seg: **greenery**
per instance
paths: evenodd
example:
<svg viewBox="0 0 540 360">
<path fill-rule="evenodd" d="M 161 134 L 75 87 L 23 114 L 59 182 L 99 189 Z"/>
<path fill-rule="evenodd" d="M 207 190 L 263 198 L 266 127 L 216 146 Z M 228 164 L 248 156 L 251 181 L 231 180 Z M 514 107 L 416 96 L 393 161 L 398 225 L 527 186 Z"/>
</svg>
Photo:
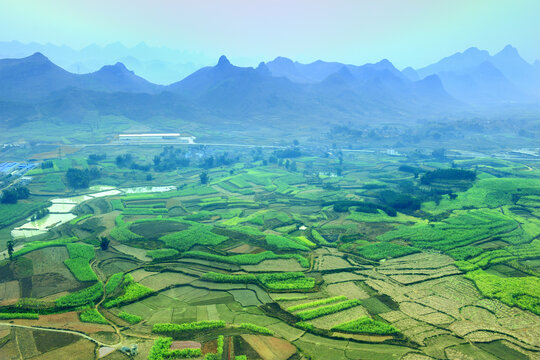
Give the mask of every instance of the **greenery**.
<svg viewBox="0 0 540 360">
<path fill-rule="evenodd" d="M 293 306 L 287 308 L 287 311 L 293 312 L 296 311 L 318 306 L 332 303 L 347 300 L 346 296 L 341 295 L 341 296 L 332 297 L 330 298 L 322 299 Z"/>
<path fill-rule="evenodd" d="M 219 335 L 217 339 L 217 346 L 216 353 L 207 353 L 205 357 L 205 360 L 221 360 L 223 357 L 224 340 L 224 336 L 223 335 Z"/>
<path fill-rule="evenodd" d="M 217 255 L 199 251 L 188 251 L 182 255 L 186 257 L 192 257 L 215 261 L 240 265 L 256 265 L 264 260 L 273 259 L 295 259 L 299 262 L 301 266 L 306 268 L 309 267 L 309 260 L 302 256 L 297 254 L 286 254 L 278 255 L 271 251 L 267 251 L 256 254 L 243 254 L 228 256 Z"/>
<path fill-rule="evenodd" d="M 211 226 L 195 223 L 193 223 L 188 229 L 166 235 L 160 238 L 169 247 L 177 249 L 180 251 L 184 251 L 188 250 L 196 244 L 201 245 L 206 245 L 215 246 L 227 240 L 227 237 L 214 233 Z"/>
<path fill-rule="evenodd" d="M 55 246 L 63 246 L 70 243 L 75 242 L 80 240 L 74 236 L 69 238 L 62 238 L 54 240 L 48 241 L 36 241 L 30 242 L 25 244 L 23 248 L 14 252 L 12 256 L 17 257 L 23 255 L 36 250 L 48 247 Z"/>
<path fill-rule="evenodd" d="M 417 247 L 422 248 L 431 248 L 444 251 L 453 249 L 458 247 L 465 246 L 488 237 L 500 236 L 517 228 L 518 223 L 499 211 L 486 209 L 480 210 L 473 210 L 457 214 L 442 221 L 429 224 L 420 223 L 412 226 L 401 226 L 394 230 L 379 236 L 379 240 L 387 241 L 399 238 L 409 240 Z"/>
<path fill-rule="evenodd" d="M 117 316 L 127 321 L 128 323 L 133 324 L 140 323 L 138 322 L 142 321 L 142 317 L 122 311 Z"/>
<path fill-rule="evenodd" d="M 124 276 L 124 280 L 122 284 L 123 294 L 107 301 L 102 305 L 106 308 L 128 304 L 138 300 L 154 293 L 154 290 L 142 285 L 135 282 L 130 274 Z"/>
<path fill-rule="evenodd" d="M 392 243 L 386 242 L 379 242 L 356 248 L 356 253 L 366 258 L 373 260 L 379 260 L 391 257 L 395 258 L 414 253 L 419 252 L 419 250 L 413 247 L 408 246 L 404 246 Z"/>
<path fill-rule="evenodd" d="M 481 270 L 476 270 L 467 273 L 465 276 L 473 281 L 479 289 L 485 296 L 498 299 L 504 303 L 511 306 L 517 306 L 523 309 L 528 310 L 540 316 L 540 278 L 531 276 L 512 278 L 503 278 L 493 274 L 489 274 Z"/>
<path fill-rule="evenodd" d="M 265 335 L 273 336 L 274 332 L 268 328 L 249 323 L 241 323 L 239 327 L 247 330 Z"/>
<path fill-rule="evenodd" d="M 175 256 L 179 254 L 179 251 L 175 249 L 157 249 L 155 250 L 151 250 L 147 252 L 147 255 L 151 257 L 155 260 L 158 260 Z"/>
<path fill-rule="evenodd" d="M 332 314 L 346 309 L 360 305 L 362 301 L 355 299 L 347 300 L 336 304 L 319 307 L 311 310 L 306 310 L 296 313 L 296 316 L 305 321 L 326 315 Z"/>
<path fill-rule="evenodd" d="M 35 313 L 0 313 L 0 320 L 4 320 L 21 319 L 39 319 L 39 314 Z"/>
<path fill-rule="evenodd" d="M 90 266 L 89 261 L 95 257 L 95 254 L 93 246 L 87 244 L 71 243 L 66 245 L 70 256 L 70 258 L 64 261 L 65 265 L 69 268 L 77 280 L 82 281 L 96 281 L 97 277 L 96 275 Z"/>
<path fill-rule="evenodd" d="M 246 274 L 232 275 L 213 272 L 207 272 L 201 276 L 202 281 L 203 280 L 220 283 L 257 283 L 257 277 L 252 274 Z"/>
<path fill-rule="evenodd" d="M 154 344 L 150 350 L 148 357 L 148 360 L 165 360 L 187 358 L 192 358 L 201 357 L 202 353 L 201 349 L 190 349 L 188 348 L 184 349 L 170 350 L 172 342 L 172 338 L 168 338 L 158 337 L 154 342 Z"/>
<path fill-rule="evenodd" d="M 312 289 L 315 285 L 315 279 L 310 277 L 306 277 L 304 273 L 298 272 L 285 272 L 281 273 L 262 274 L 258 275 L 257 274 L 257 278 L 267 289 L 277 291 L 288 290 L 307 290 Z"/>
<path fill-rule="evenodd" d="M 108 321 L 99 313 L 97 309 L 93 308 L 84 311 L 79 314 L 80 319 L 83 323 L 84 322 L 103 324 L 108 324 Z"/>
<path fill-rule="evenodd" d="M 101 282 L 97 282 L 97 283 L 91 286 L 84 289 L 61 297 L 55 301 L 56 305 L 61 308 L 69 308 L 78 307 L 83 305 L 92 304 L 103 296 L 103 285 Z"/>
<path fill-rule="evenodd" d="M 351 321 L 343 323 L 333 327 L 332 330 L 350 333 L 366 334 L 389 335 L 394 334 L 399 332 L 399 330 L 392 326 L 388 324 L 378 321 L 372 319 L 368 317 L 361 317 L 361 318 Z"/>
<path fill-rule="evenodd" d="M 226 326 L 225 322 L 220 320 L 221 321 L 202 321 L 187 323 L 180 324 L 162 323 L 158 323 L 153 325 L 152 332 L 159 334 L 175 337 L 186 333 L 191 333 L 199 331 L 204 331 L 212 329 L 223 328 Z"/>
<path fill-rule="evenodd" d="M 113 293 L 118 287 L 122 282 L 124 274 L 123 272 L 119 272 L 112 275 L 107 282 L 105 287 L 105 291 L 107 295 L 109 295 Z"/>
</svg>

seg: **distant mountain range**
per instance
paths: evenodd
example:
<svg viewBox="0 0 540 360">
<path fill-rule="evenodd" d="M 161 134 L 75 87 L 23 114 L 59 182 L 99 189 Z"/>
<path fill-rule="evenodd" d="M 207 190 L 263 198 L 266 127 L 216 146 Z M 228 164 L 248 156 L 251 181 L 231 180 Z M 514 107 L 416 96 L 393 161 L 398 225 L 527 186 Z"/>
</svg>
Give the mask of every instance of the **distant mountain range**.
<svg viewBox="0 0 540 360">
<path fill-rule="evenodd" d="M 107 65 L 92 73 L 76 74 L 57 66 L 41 53 L 18 59 L 0 59 L 0 116 L 5 122 L 13 125 L 38 117 L 59 117 L 71 121 L 82 118 L 90 111 L 102 114 L 123 115 L 137 120 L 152 119 L 161 116 L 190 119 L 196 121 L 212 121 L 216 119 L 244 123 L 270 120 L 276 124 L 294 121 L 327 123 L 363 119 L 408 120 L 422 118 L 436 118 L 469 111 L 479 112 L 499 106 L 540 103 L 540 61 L 530 65 L 522 59 L 515 48 L 508 46 L 496 55 L 474 48 L 455 54 L 427 67 L 415 70 L 409 67 L 400 72 L 387 60 L 361 66 L 319 61 L 309 64 L 303 64 L 281 57 L 253 68 L 233 66 L 224 55 L 215 66 L 203 67 L 181 80 L 166 86 L 152 83 L 137 75 L 123 64 Z"/>
<path fill-rule="evenodd" d="M 37 52 L 44 54 L 56 64 L 73 73 L 80 74 L 95 72 L 104 66 L 120 62 L 139 75 L 154 83 L 161 84 L 169 84 L 185 77 L 203 66 L 210 64 L 215 60 L 199 53 L 175 50 L 165 47 L 151 47 L 142 42 L 133 47 L 127 47 L 118 42 L 109 44 L 105 46 L 100 46 L 93 44 L 79 50 L 76 50 L 64 45 L 60 46 L 49 44 L 30 43 L 26 44 L 16 41 L 0 42 L 0 58 L 20 58 L 27 57 Z"/>
</svg>

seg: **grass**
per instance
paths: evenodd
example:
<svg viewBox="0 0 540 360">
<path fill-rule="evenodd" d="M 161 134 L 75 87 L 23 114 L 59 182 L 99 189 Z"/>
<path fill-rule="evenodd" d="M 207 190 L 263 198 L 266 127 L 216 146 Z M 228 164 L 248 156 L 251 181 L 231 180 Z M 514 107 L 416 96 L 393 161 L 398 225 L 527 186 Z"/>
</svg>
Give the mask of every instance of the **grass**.
<svg viewBox="0 0 540 360">
<path fill-rule="evenodd" d="M 385 242 L 379 242 L 356 248 L 356 253 L 365 258 L 372 260 L 380 260 L 392 257 L 393 258 L 399 257 L 419 252 L 419 250 L 413 247 L 399 245 L 397 244 Z"/>
<path fill-rule="evenodd" d="M 87 244 L 71 243 L 66 245 L 70 256 L 70 258 L 64 261 L 65 265 L 69 268 L 77 280 L 82 281 L 96 281 L 97 277 L 96 275 L 90 266 L 89 261 L 95 257 L 94 247 Z"/>
<path fill-rule="evenodd" d="M 102 297 L 103 293 L 103 285 L 101 282 L 97 282 L 97 283 L 89 287 L 67 295 L 61 297 L 55 301 L 56 306 L 63 308 L 71 308 L 94 303 L 94 302 Z"/>
<path fill-rule="evenodd" d="M 184 349 L 170 350 L 172 342 L 172 338 L 168 337 L 166 338 L 160 337 L 155 340 L 153 345 L 150 351 L 148 356 L 148 360 L 164 360 L 169 359 L 192 358 L 197 358 L 202 356 L 202 352 L 201 349 L 190 349 L 188 348 Z"/>
<path fill-rule="evenodd" d="M 511 278 L 503 278 L 493 274 L 489 274 L 481 270 L 476 270 L 467 273 L 465 276 L 474 282 L 482 294 L 487 297 L 498 299 L 504 303 L 511 306 L 517 306 L 523 309 L 528 310 L 540 316 L 540 278 L 531 276 Z"/>
<path fill-rule="evenodd" d="M 154 250 L 151 250 L 147 252 L 147 256 L 151 256 L 154 260 L 158 260 L 175 256 L 179 254 L 179 251 L 175 249 L 158 249 Z"/>
<path fill-rule="evenodd" d="M 309 248 L 289 238 L 283 236 L 277 235 L 267 235 L 265 239 L 267 244 L 272 247 L 278 250 L 292 250 L 309 251 Z"/>
<path fill-rule="evenodd" d="M 323 299 L 318 300 L 293 306 L 287 308 L 287 311 L 292 312 L 305 309 L 322 305 L 324 305 L 341 301 L 347 300 L 346 296 L 340 295 L 342 296 L 339 296 Z"/>
<path fill-rule="evenodd" d="M 400 331 L 391 325 L 378 321 L 372 319 L 368 317 L 361 317 L 361 318 L 351 321 L 340 324 L 332 328 L 333 331 L 339 331 L 348 333 L 361 334 L 391 335 L 398 333 Z"/>
<path fill-rule="evenodd" d="M 164 241 L 167 246 L 182 251 L 186 251 L 195 245 L 204 245 L 215 246 L 229 239 L 225 236 L 221 235 L 212 232 L 212 226 L 194 223 L 187 229 L 182 231 L 169 234 L 161 237 L 160 240 Z"/>
<path fill-rule="evenodd" d="M 75 237 L 70 237 L 68 238 L 62 238 L 54 240 L 48 241 L 36 241 L 30 242 L 25 244 L 23 248 L 14 252 L 13 254 L 14 258 L 31 252 L 37 250 L 48 247 L 57 246 L 64 246 L 67 244 L 79 241 L 79 239 Z"/>
<path fill-rule="evenodd" d="M 249 323 L 240 323 L 240 328 L 248 330 L 252 332 L 253 332 L 265 335 L 273 336 L 274 332 L 268 328 Z"/>
<path fill-rule="evenodd" d="M 69 222 L 71 225 L 75 225 L 81 221 L 82 221 L 89 218 L 93 216 L 93 214 L 88 214 L 77 217 Z"/>
<path fill-rule="evenodd" d="M 103 324 L 108 324 L 108 321 L 99 313 L 97 309 L 93 308 L 84 311 L 79 314 L 79 317 L 82 322 L 94 323 Z"/>
<path fill-rule="evenodd" d="M 309 267 L 309 260 L 306 258 L 298 254 L 282 254 L 278 255 L 271 251 L 267 251 L 256 254 L 244 254 L 227 256 L 219 255 L 198 251 L 189 251 L 183 254 L 185 257 L 192 257 L 232 264 L 241 265 L 255 265 L 265 260 L 274 259 L 295 259 L 299 262 L 301 266 L 305 268 Z"/>
<path fill-rule="evenodd" d="M 499 211 L 488 209 L 481 209 L 462 212 L 456 214 L 441 222 L 436 222 L 428 224 L 419 224 L 412 226 L 401 226 L 396 229 L 379 236 L 378 239 L 384 241 L 388 241 L 396 239 L 403 239 L 411 241 L 416 247 L 429 249 L 429 248 L 446 251 L 459 247 L 468 245 L 483 239 L 490 237 L 500 236 L 510 232 L 518 227 L 518 223 L 510 217 L 506 216 Z"/>
<path fill-rule="evenodd" d="M 273 291 L 292 290 L 311 290 L 315 285 L 315 278 L 307 277 L 301 272 L 290 272 L 274 273 L 254 275 L 255 274 L 237 274 L 235 275 L 212 272 L 207 272 L 200 278 L 203 280 L 221 283 L 240 283 L 244 284 L 253 283 L 259 283 L 268 289 Z"/>
<path fill-rule="evenodd" d="M 21 319 L 39 319 L 39 314 L 35 313 L 0 313 L 0 320 L 4 320 Z"/>
<path fill-rule="evenodd" d="M 315 279 L 310 277 L 306 277 L 304 273 L 300 272 L 285 272 L 281 273 L 261 274 L 260 273 L 257 277 L 261 284 L 265 286 L 267 289 L 275 291 L 292 290 L 309 290 L 314 288 L 315 284 Z"/>
<path fill-rule="evenodd" d="M 327 315 L 339 312 L 343 310 L 357 306 L 361 304 L 361 300 L 353 299 L 334 304 L 320 307 L 314 309 L 301 311 L 295 314 L 301 319 L 304 320 L 308 320 Z"/>
<path fill-rule="evenodd" d="M 206 331 L 212 329 L 224 328 L 227 324 L 223 321 L 220 320 L 216 321 L 202 321 L 187 323 L 178 324 L 164 323 L 158 323 L 154 324 L 152 328 L 152 332 L 163 335 L 175 337 L 176 336 L 187 333 L 191 333 L 201 331 Z"/>
<path fill-rule="evenodd" d="M 142 322 L 142 317 L 122 311 L 118 315 L 121 319 L 125 320 L 132 325 L 140 322 L 141 320 Z"/>
<path fill-rule="evenodd" d="M 107 296 L 112 294 L 118 287 L 122 282 L 124 274 L 123 272 L 119 272 L 112 275 L 107 282 L 105 286 L 105 291 L 107 295 Z"/>
<path fill-rule="evenodd" d="M 124 276 L 124 280 L 122 284 L 123 294 L 107 301 L 102 305 L 106 308 L 128 304 L 154 293 L 154 290 L 142 285 L 135 282 L 130 274 Z"/>
</svg>

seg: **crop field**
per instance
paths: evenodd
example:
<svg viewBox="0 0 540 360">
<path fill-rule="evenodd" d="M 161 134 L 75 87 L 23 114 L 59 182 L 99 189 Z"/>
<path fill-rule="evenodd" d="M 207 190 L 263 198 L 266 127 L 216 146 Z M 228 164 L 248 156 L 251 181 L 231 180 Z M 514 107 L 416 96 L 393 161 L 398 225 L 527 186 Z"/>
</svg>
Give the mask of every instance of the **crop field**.
<svg viewBox="0 0 540 360">
<path fill-rule="evenodd" d="M 262 149 L 262 158 L 254 159 L 255 149 L 233 150 L 239 160 L 213 168 L 192 164 L 172 170 L 138 170 L 119 167 L 114 158 L 124 150 L 111 146 L 112 155 L 99 162 L 102 177 L 91 181 L 92 189 L 69 189 L 64 175 L 71 166 L 88 167 L 86 148 L 55 160 L 51 169 L 35 169 L 31 196 L 13 205 L 0 204 L 0 243 L 5 250 L 10 231 L 51 203 L 58 204 L 53 209 L 71 212 L 74 220 L 47 229 L 39 235 L 15 239 L 12 261 L 6 251 L 0 257 L 0 318 L 16 324 L 55 329 L 70 329 L 108 344 L 118 344 L 119 336 L 139 345 L 140 359 L 192 355 L 199 358 L 262 359 L 425 359 L 536 359 L 540 353 L 540 183 L 533 175 L 539 171 L 538 164 L 493 158 L 444 160 L 425 157 L 395 157 L 376 152 L 342 152 L 342 161 L 331 151 L 269 161 L 275 150 Z M 103 359 L 123 359 L 118 350 L 96 345 L 75 335 L 54 333 L 53 345 L 44 344 L 42 336 L 0 326 L 0 354 L 16 355 L 28 343 L 28 355 L 53 358 L 73 349 L 88 353 L 114 351 Z M 140 146 L 133 153 L 139 164 L 150 164 L 162 148 Z M 476 170 L 476 179 L 452 179 L 453 170 Z M 200 343 L 201 349 L 181 351 L 182 345 Z M 222 155 L 218 149 L 201 149 L 201 154 Z M 201 172 L 207 172 L 209 183 L 201 184 Z M 153 185 L 162 192 L 150 192 Z"/>
</svg>

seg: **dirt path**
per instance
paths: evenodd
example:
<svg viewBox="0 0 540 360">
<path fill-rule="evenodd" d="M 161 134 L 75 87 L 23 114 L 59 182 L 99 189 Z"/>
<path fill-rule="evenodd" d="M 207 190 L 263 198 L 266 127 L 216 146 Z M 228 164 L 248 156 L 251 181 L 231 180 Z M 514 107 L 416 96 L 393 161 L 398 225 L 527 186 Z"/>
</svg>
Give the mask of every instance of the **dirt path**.
<svg viewBox="0 0 540 360">
<path fill-rule="evenodd" d="M 83 333 L 72 330 L 58 329 L 54 328 L 50 328 L 38 326 L 22 325 L 7 323 L 0 322 L 0 326 L 6 326 L 36 330 L 53 332 L 57 332 L 71 334 L 81 337 L 93 342 L 98 345 L 103 346 L 117 348 L 120 346 L 120 343 L 116 344 L 106 344 Z"/>
</svg>

